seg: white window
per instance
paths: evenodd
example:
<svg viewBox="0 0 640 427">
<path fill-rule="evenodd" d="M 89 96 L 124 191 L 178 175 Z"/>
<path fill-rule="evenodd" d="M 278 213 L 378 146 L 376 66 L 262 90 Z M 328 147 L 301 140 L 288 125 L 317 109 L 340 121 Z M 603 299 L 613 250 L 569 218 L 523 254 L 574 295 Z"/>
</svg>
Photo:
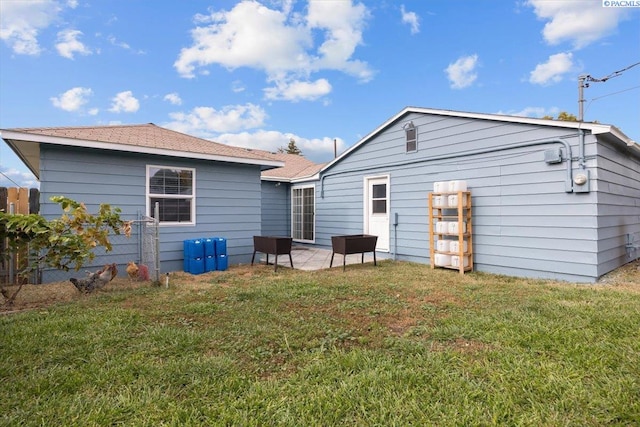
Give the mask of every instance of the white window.
<svg viewBox="0 0 640 427">
<path fill-rule="evenodd" d="M 417 129 L 414 125 L 412 121 L 403 126 L 405 131 L 406 143 L 406 152 L 417 152 Z"/>
<path fill-rule="evenodd" d="M 146 178 L 147 186 L 147 216 L 155 217 L 155 207 L 157 202 L 159 206 L 159 222 L 166 224 L 195 224 L 195 169 L 187 168 L 179 168 L 167 166 L 154 166 L 148 165 Z"/>
</svg>

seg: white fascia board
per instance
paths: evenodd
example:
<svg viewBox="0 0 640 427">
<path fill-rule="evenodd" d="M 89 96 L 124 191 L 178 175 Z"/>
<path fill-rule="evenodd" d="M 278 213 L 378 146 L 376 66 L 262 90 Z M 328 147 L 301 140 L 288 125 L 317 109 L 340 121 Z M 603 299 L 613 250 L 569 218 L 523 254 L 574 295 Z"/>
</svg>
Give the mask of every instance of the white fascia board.
<svg viewBox="0 0 640 427">
<path fill-rule="evenodd" d="M 320 179 L 320 173 L 316 173 L 308 176 L 291 178 L 289 177 L 274 177 L 276 176 L 261 177 L 261 181 L 279 182 L 292 183 L 300 183 L 310 181 L 315 181 Z"/>
<path fill-rule="evenodd" d="M 290 178 L 278 177 L 268 176 L 270 177 L 261 177 L 262 182 L 263 181 L 276 182 L 283 182 L 287 183 L 291 181 L 291 179 Z"/>
<path fill-rule="evenodd" d="M 284 167 L 284 162 L 272 160 L 266 160 L 199 153 L 185 151 L 161 149 L 152 147 L 136 146 L 123 144 L 58 137 L 11 131 L 2 130 L 0 136 L 4 139 L 22 140 L 46 144 L 69 146 L 83 148 L 92 148 L 113 151 L 120 151 L 144 154 L 149 154 L 203 160 L 248 164 L 265 166 L 280 167 Z"/>
<path fill-rule="evenodd" d="M 292 183 L 302 183 L 312 181 L 316 181 L 320 180 L 320 172 L 304 177 L 298 177 L 294 179 L 291 180 Z"/>
<path fill-rule="evenodd" d="M 496 114 L 478 113 L 433 109 L 417 107 L 407 107 L 383 123 L 321 169 L 320 173 L 329 169 L 336 163 L 373 137 L 388 126 L 403 116 L 410 113 L 426 114 L 455 117 L 497 121 L 545 126 L 559 127 L 579 130 L 580 129 L 588 130 L 593 134 L 610 134 L 629 146 L 635 146 L 640 149 L 639 145 L 614 126 L 596 123 L 563 121 L 547 119 L 513 116 Z"/>
</svg>

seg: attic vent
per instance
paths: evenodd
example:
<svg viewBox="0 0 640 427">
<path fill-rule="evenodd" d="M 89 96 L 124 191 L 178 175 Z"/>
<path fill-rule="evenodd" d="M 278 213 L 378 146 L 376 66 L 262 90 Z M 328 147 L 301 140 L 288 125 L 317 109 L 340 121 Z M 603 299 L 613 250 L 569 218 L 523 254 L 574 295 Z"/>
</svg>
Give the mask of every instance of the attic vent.
<svg viewBox="0 0 640 427">
<path fill-rule="evenodd" d="M 405 131 L 406 143 L 406 152 L 417 152 L 417 130 L 412 121 L 407 123 L 403 127 Z"/>
</svg>

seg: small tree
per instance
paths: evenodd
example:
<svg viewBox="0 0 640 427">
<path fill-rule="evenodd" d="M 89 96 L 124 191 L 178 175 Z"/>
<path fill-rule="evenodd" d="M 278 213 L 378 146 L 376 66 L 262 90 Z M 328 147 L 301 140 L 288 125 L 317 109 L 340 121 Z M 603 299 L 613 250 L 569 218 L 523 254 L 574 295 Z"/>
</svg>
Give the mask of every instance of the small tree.
<svg viewBox="0 0 640 427">
<path fill-rule="evenodd" d="M 548 115 L 541 117 L 544 119 L 550 120 L 569 121 L 574 122 L 578 121 L 576 116 L 570 113 L 566 112 L 563 111 L 558 114 L 557 118 L 553 118 L 555 117 Z"/>
<path fill-rule="evenodd" d="M 60 218 L 48 220 L 38 214 L 8 214 L 0 211 L 0 239 L 7 239 L 10 253 L 16 253 L 27 246 L 29 250 L 29 262 L 18 274 L 23 278 L 27 277 L 42 264 L 66 271 L 72 267 L 78 270 L 88 261 L 95 258 L 94 247 L 103 246 L 108 253 L 113 249 L 108 237 L 110 232 L 117 234 L 123 233 L 130 238 L 131 222 L 121 220 L 119 207 L 113 209 L 107 204 L 101 204 L 97 214 L 90 214 L 84 204 L 62 196 L 54 196 L 50 199 L 61 206 L 63 212 Z M 12 296 L 4 287 L 0 289 L 8 304 L 12 303 L 23 285 L 21 284 Z"/>
<path fill-rule="evenodd" d="M 302 153 L 300 149 L 296 146 L 296 143 L 294 138 L 290 138 L 288 146 L 285 148 L 281 147 L 278 149 L 278 153 L 284 153 L 298 155 L 302 155 Z"/>
</svg>

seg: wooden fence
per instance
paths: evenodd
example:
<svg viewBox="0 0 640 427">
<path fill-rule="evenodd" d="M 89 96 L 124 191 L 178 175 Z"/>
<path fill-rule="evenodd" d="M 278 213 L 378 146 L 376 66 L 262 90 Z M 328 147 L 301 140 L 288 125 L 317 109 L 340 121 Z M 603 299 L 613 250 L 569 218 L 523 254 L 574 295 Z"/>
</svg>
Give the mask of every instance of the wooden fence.
<svg viewBox="0 0 640 427">
<path fill-rule="evenodd" d="M 20 188 L 12 187 L 13 188 L 0 187 L 0 211 L 13 214 L 20 214 L 39 213 L 39 189 Z M 2 237 L 2 230 L 0 230 L 0 283 L 16 283 L 18 279 L 17 274 L 25 265 L 28 261 L 27 252 L 26 248 L 18 253 L 12 254 L 8 252 L 8 243 L 5 237 Z"/>
</svg>

